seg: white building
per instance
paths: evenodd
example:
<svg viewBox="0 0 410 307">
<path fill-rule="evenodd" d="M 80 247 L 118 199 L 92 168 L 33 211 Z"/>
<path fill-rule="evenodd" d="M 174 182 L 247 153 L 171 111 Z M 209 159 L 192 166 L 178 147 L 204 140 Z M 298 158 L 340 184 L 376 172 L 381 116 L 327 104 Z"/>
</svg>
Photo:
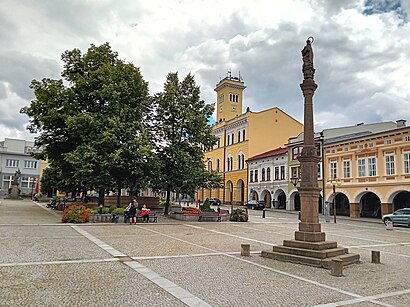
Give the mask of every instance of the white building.
<svg viewBox="0 0 410 307">
<path fill-rule="evenodd" d="M 5 140 L 0 142 L 0 196 L 8 194 L 8 191 L 11 186 L 12 177 L 19 169 L 21 173 L 20 178 L 20 185 L 21 195 L 31 195 L 35 192 L 36 185 L 40 177 L 40 161 L 31 156 L 29 154 L 37 149 L 34 146 L 34 142 L 16 139 L 5 138 Z"/>
<path fill-rule="evenodd" d="M 264 201 L 266 207 L 286 209 L 286 201 L 288 198 L 288 158 L 287 156 L 288 148 L 278 148 L 252 157 L 247 160 L 249 173 L 248 174 L 248 199 L 251 200 Z"/>
</svg>

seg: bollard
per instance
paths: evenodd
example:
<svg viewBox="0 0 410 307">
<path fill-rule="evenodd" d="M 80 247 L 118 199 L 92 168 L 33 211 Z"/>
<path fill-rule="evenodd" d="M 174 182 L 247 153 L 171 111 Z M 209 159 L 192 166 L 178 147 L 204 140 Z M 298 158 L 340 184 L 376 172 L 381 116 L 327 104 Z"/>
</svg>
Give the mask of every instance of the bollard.
<svg viewBox="0 0 410 307">
<path fill-rule="evenodd" d="M 263 209 L 262 218 L 265 218 L 265 209 Z"/>
<path fill-rule="evenodd" d="M 371 259 L 372 263 L 380 264 L 380 251 L 371 251 Z"/>
<path fill-rule="evenodd" d="M 248 208 L 246 206 L 245 211 L 248 216 Z"/>
<path fill-rule="evenodd" d="M 332 259 L 331 266 L 331 275 L 338 277 L 342 277 L 343 275 L 343 260 L 336 258 L 337 259 Z"/>
<path fill-rule="evenodd" d="M 393 230 L 393 223 L 392 222 L 388 220 L 387 222 L 386 220 L 386 230 Z"/>
<path fill-rule="evenodd" d="M 241 244 L 241 256 L 250 256 L 250 244 Z"/>
</svg>

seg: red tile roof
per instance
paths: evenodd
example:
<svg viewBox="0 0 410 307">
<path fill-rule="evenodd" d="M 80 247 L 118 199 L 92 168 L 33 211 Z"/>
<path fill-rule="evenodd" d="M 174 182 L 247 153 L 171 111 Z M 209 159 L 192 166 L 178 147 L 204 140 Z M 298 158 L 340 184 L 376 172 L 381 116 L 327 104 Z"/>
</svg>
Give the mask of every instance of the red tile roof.
<svg viewBox="0 0 410 307">
<path fill-rule="evenodd" d="M 275 156 L 287 153 L 289 149 L 280 147 L 275 149 L 274 149 L 260 154 L 252 157 L 248 158 L 248 161 L 273 156 Z"/>
</svg>

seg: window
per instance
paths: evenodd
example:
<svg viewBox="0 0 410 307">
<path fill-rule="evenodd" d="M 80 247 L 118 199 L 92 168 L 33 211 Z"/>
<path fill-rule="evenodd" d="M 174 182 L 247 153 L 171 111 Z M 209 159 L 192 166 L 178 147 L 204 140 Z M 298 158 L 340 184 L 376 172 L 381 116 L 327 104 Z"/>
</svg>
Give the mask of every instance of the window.
<svg viewBox="0 0 410 307">
<path fill-rule="evenodd" d="M 240 153 L 238 156 L 238 169 L 239 171 L 242 167 L 242 156 Z"/>
<path fill-rule="evenodd" d="M 24 168 L 36 169 L 37 167 L 37 161 L 35 161 L 25 160 L 24 163 Z"/>
<path fill-rule="evenodd" d="M 241 163 L 241 169 L 244 169 L 245 161 L 244 154 L 241 154 L 241 161 L 242 165 Z"/>
<path fill-rule="evenodd" d="M 274 176 L 275 180 L 279 180 L 279 167 L 278 166 L 274 168 L 275 175 Z"/>
<path fill-rule="evenodd" d="M 296 178 L 300 178 L 300 168 L 299 166 L 297 167 L 291 167 L 291 177 Z"/>
<path fill-rule="evenodd" d="M 261 177 L 261 181 L 265 181 L 265 168 L 262 168 Z"/>
<path fill-rule="evenodd" d="M 220 95 L 219 97 L 219 101 L 220 103 L 224 101 L 224 95 Z"/>
<path fill-rule="evenodd" d="M 236 111 L 236 106 L 232 106 L 232 111 Z"/>
<path fill-rule="evenodd" d="M 350 164 L 350 160 L 344 160 L 343 163 L 343 177 L 345 178 L 349 178 L 351 177 Z"/>
<path fill-rule="evenodd" d="M 21 177 L 21 182 L 20 184 L 22 188 L 29 188 L 34 189 L 36 182 L 36 178 L 34 177 Z"/>
<path fill-rule="evenodd" d="M 386 142 L 387 145 L 391 145 L 392 144 L 392 140 L 391 139 L 387 139 Z"/>
<path fill-rule="evenodd" d="M 410 136 L 406 136 L 405 139 L 406 142 L 410 141 Z"/>
<path fill-rule="evenodd" d="M 364 147 L 364 145 L 363 144 L 359 144 L 358 147 L 359 149 L 363 149 Z"/>
<path fill-rule="evenodd" d="M 368 158 L 368 176 L 376 176 L 376 159 L 375 157 L 372 157 Z"/>
<path fill-rule="evenodd" d="M 404 163 L 404 173 L 408 174 L 409 172 L 410 174 L 410 153 L 404 153 L 404 159 L 403 157 Z"/>
<path fill-rule="evenodd" d="M 245 129 L 243 129 L 242 134 L 242 140 L 245 141 Z"/>
<path fill-rule="evenodd" d="M 219 157 L 216 161 L 216 171 L 219 172 L 220 170 L 220 162 Z"/>
<path fill-rule="evenodd" d="M 10 175 L 6 175 L 4 176 L 3 177 L 3 182 L 2 189 L 7 190 L 10 188 L 11 184 L 11 177 Z"/>
<path fill-rule="evenodd" d="M 372 142 L 371 141 L 368 145 L 369 149 L 370 148 L 374 147 L 374 143 Z"/>
<path fill-rule="evenodd" d="M 6 167 L 13 167 L 17 168 L 19 165 L 19 160 L 11 159 L 6 159 Z"/>
<path fill-rule="evenodd" d="M 232 133 L 231 136 L 231 144 L 234 144 L 234 133 Z"/>
<path fill-rule="evenodd" d="M 210 160 L 208 160 L 208 171 L 211 172 L 212 170 L 212 161 Z"/>
<path fill-rule="evenodd" d="M 253 170 L 251 170 L 250 172 L 249 179 L 250 177 L 250 182 L 253 182 Z"/>
<path fill-rule="evenodd" d="M 258 182 L 258 170 L 255 170 L 255 176 L 254 181 L 257 182 Z"/>
<path fill-rule="evenodd" d="M 394 175 L 395 173 L 395 168 L 394 155 L 389 155 L 385 157 L 386 165 L 386 175 Z"/>
<path fill-rule="evenodd" d="M 238 102 L 238 95 L 236 94 L 230 94 L 230 101 L 233 102 Z"/>
<path fill-rule="evenodd" d="M 337 178 L 337 162 L 331 162 L 330 165 L 330 178 L 332 179 Z"/>
<path fill-rule="evenodd" d="M 267 181 L 268 181 L 272 180 L 270 178 L 271 171 L 269 167 L 267 169 Z"/>
<path fill-rule="evenodd" d="M 227 145 L 230 145 L 230 135 L 228 135 L 227 138 Z"/>
<path fill-rule="evenodd" d="M 238 143 L 241 142 L 241 131 L 238 131 L 238 135 L 237 140 L 238 138 Z"/>
<path fill-rule="evenodd" d="M 296 147 L 292 148 L 292 160 L 296 160 L 300 155 L 302 152 L 303 147 L 299 146 L 300 147 Z"/>
<path fill-rule="evenodd" d="M 280 166 L 280 179 L 283 180 L 285 179 L 285 166 Z"/>
<path fill-rule="evenodd" d="M 357 160 L 358 166 L 358 175 L 359 177 L 363 177 L 366 176 L 366 170 L 365 159 L 359 159 Z"/>
<path fill-rule="evenodd" d="M 220 148 L 220 138 L 218 138 L 217 143 L 217 147 Z"/>
<path fill-rule="evenodd" d="M 320 179 L 322 178 L 322 174 L 321 170 L 322 168 L 322 164 L 320 163 L 318 163 L 318 175 L 317 175 L 319 180 Z"/>
</svg>

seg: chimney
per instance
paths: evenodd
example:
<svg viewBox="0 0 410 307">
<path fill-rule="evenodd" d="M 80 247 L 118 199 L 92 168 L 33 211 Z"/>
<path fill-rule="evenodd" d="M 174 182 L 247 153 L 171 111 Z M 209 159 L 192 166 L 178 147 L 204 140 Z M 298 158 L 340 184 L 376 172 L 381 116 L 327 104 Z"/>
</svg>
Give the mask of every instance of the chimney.
<svg viewBox="0 0 410 307">
<path fill-rule="evenodd" d="M 396 120 L 397 126 L 398 128 L 402 127 L 406 127 L 406 120 L 400 119 L 401 120 Z"/>
</svg>

